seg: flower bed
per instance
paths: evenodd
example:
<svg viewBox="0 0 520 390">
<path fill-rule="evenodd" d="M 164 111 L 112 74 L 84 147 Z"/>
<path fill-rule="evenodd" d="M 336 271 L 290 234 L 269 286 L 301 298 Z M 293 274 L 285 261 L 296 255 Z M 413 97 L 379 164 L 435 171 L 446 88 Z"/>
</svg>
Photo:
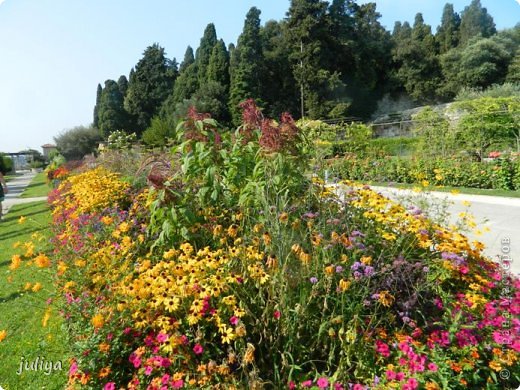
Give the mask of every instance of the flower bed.
<svg viewBox="0 0 520 390">
<path fill-rule="evenodd" d="M 63 302 L 61 308 L 75 357 L 70 366 L 69 387 L 114 389 L 231 388 L 413 389 L 502 388 L 519 384 L 520 281 L 480 254 L 481 245 L 431 222 L 418 209 L 408 210 L 364 187 L 353 188 L 341 201 L 320 183 L 306 180 L 305 144 L 289 116 L 284 116 L 279 124 L 264 118 L 249 101 L 244 107 L 244 125 L 232 135 L 224 132 L 211 120 L 194 112 L 180 130 L 179 145 L 172 153 L 172 164 L 179 160 L 181 165 L 160 177 L 154 172 L 152 189 L 132 189 L 115 174 L 101 168 L 67 178 L 51 196 L 55 230 L 55 254 L 41 266 L 54 267 Z"/>
<path fill-rule="evenodd" d="M 520 190 L 520 161 L 516 155 L 501 157 L 488 162 L 477 162 L 458 159 L 430 160 L 417 158 L 413 159 L 403 159 L 390 157 L 375 159 L 352 156 L 330 160 L 326 167 L 342 179 L 382 182 L 415 183 L 427 182 L 432 185 L 491 189 Z"/>
</svg>

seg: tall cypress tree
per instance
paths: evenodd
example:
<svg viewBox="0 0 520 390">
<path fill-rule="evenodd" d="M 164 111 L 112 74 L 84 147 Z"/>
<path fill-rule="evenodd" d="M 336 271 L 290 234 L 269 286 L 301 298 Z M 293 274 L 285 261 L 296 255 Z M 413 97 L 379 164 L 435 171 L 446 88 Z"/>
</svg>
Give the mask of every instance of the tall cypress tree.
<svg viewBox="0 0 520 390">
<path fill-rule="evenodd" d="M 99 128 L 99 107 L 102 93 L 102 89 L 101 84 L 98 84 L 97 88 L 96 97 L 96 103 L 94 107 L 93 116 L 93 127 L 98 128 Z"/>
<path fill-rule="evenodd" d="M 125 97 L 128 89 L 128 81 L 125 75 L 121 75 L 118 80 L 117 83 L 120 91 L 123 97 Z"/>
<path fill-rule="evenodd" d="M 203 36 L 200 41 L 200 44 L 196 52 L 195 60 L 197 64 L 198 72 L 198 78 L 200 83 L 203 83 L 206 79 L 207 74 L 207 70 L 212 52 L 214 47 L 217 43 L 217 37 L 215 27 L 213 23 L 209 23 L 205 29 Z"/>
<path fill-rule="evenodd" d="M 120 86 L 113 80 L 107 80 L 101 94 L 99 109 L 99 128 L 103 136 L 106 137 L 115 130 L 126 130 L 127 123 L 126 118 L 127 120 L 126 112 L 123 105 L 124 101 L 124 98 L 120 90 Z"/>
<path fill-rule="evenodd" d="M 224 88 L 228 89 L 230 80 L 229 79 L 229 55 L 227 51 L 226 46 L 222 39 L 217 42 L 213 48 L 208 65 L 206 76 L 206 81 L 214 81 L 220 83 Z"/>
<path fill-rule="evenodd" d="M 471 4 L 465 8 L 463 12 L 462 12 L 460 28 L 460 45 L 466 45 L 471 38 L 479 34 L 483 37 L 489 37 L 495 34 L 496 32 L 495 24 L 491 15 L 488 14 L 487 9 L 482 7 L 480 0 L 472 0 Z"/>
<path fill-rule="evenodd" d="M 164 49 L 157 44 L 154 44 L 146 49 L 142 58 L 135 67 L 135 71 L 130 77 L 127 94 L 125 98 L 125 107 L 129 113 L 136 117 L 136 132 L 140 135 L 149 125 L 152 117 L 157 114 L 162 104 L 171 92 L 172 84 L 173 81 L 168 72 L 168 62 L 165 56 Z"/>
<path fill-rule="evenodd" d="M 231 76 L 230 99 L 230 111 L 235 125 L 240 122 L 241 115 L 239 107 L 239 103 L 246 99 L 251 98 L 260 101 L 262 98 L 262 82 L 264 78 L 264 61 L 262 51 L 260 33 L 260 15 L 261 11 L 254 6 L 247 12 L 243 30 L 238 39 L 237 46 L 233 54 L 233 64 Z"/>
<path fill-rule="evenodd" d="M 185 52 L 183 61 L 180 65 L 179 70 L 179 72 L 183 72 L 188 66 L 194 63 L 195 59 L 193 50 L 191 46 L 188 46 Z"/>
<path fill-rule="evenodd" d="M 440 26 L 438 27 L 437 32 L 435 37 L 438 44 L 440 54 L 445 53 L 458 45 L 459 38 L 460 22 L 461 24 L 460 16 L 454 11 L 453 4 L 447 3 L 444 7 Z"/>
</svg>

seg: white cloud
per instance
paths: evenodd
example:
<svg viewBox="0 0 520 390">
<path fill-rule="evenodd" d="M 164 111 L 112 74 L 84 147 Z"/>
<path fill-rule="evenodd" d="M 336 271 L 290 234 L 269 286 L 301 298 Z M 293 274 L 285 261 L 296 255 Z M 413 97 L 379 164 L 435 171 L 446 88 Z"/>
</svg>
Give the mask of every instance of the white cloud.
<svg viewBox="0 0 520 390">
<path fill-rule="evenodd" d="M 0 0 L 0 6 L 4 1 L 6 0 Z M 520 0 L 516 0 L 519 1 L 520 1 Z"/>
</svg>

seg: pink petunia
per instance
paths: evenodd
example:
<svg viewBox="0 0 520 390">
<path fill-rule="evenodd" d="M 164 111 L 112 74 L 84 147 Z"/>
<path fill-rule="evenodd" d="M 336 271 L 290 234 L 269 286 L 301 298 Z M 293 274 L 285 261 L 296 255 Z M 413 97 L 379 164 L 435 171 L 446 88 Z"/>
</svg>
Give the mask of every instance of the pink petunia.
<svg viewBox="0 0 520 390">
<path fill-rule="evenodd" d="M 115 383 L 113 382 L 109 382 L 107 383 L 106 383 L 103 389 L 104 390 L 115 390 Z"/>
<path fill-rule="evenodd" d="M 275 311 L 273 315 L 275 319 L 278 319 L 276 320 L 280 319 L 281 315 L 281 312 L 277 310 L 278 311 Z"/>
<path fill-rule="evenodd" d="M 436 372 L 438 370 L 438 366 L 434 363 L 432 362 L 428 364 L 428 370 L 434 372 Z"/>
<path fill-rule="evenodd" d="M 164 333 L 159 333 L 156 338 L 159 343 L 163 343 L 167 341 L 169 339 L 169 335 Z"/>
<path fill-rule="evenodd" d="M 237 325 L 239 321 L 239 318 L 235 316 L 232 316 L 229 321 L 231 323 L 229 324 L 236 325 Z"/>
<path fill-rule="evenodd" d="M 153 367 L 151 366 L 146 366 L 145 369 L 144 374 L 148 376 L 151 375 L 152 371 L 153 371 Z"/>
<path fill-rule="evenodd" d="M 312 384 L 313 384 L 311 380 L 308 380 L 301 383 L 301 385 L 302 387 L 307 388 L 312 386 Z"/>
<path fill-rule="evenodd" d="M 183 387 L 184 386 L 184 382 L 181 378 L 180 380 L 177 380 L 172 383 L 172 387 L 175 389 L 179 389 Z"/>
<path fill-rule="evenodd" d="M 69 375 L 73 375 L 77 372 L 78 368 L 78 366 L 76 362 L 73 362 L 70 367 L 69 371 Z"/>
<path fill-rule="evenodd" d="M 327 378 L 323 377 L 322 377 L 317 380 L 317 384 L 320 389 L 324 389 L 329 387 L 329 382 Z"/>
<path fill-rule="evenodd" d="M 202 354 L 204 350 L 202 346 L 201 345 L 197 343 L 193 348 L 194 353 L 197 355 L 198 355 Z"/>
</svg>

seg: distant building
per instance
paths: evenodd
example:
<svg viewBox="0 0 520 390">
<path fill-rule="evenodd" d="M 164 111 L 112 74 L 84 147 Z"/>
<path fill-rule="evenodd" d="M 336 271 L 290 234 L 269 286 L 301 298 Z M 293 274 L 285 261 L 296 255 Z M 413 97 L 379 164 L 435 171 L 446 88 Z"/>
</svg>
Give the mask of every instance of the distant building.
<svg viewBox="0 0 520 390">
<path fill-rule="evenodd" d="M 49 156 L 53 151 L 57 151 L 57 149 L 56 145 L 50 144 L 45 144 L 41 146 L 41 147 L 43 151 L 43 155 L 46 160 L 49 160 Z"/>
</svg>

